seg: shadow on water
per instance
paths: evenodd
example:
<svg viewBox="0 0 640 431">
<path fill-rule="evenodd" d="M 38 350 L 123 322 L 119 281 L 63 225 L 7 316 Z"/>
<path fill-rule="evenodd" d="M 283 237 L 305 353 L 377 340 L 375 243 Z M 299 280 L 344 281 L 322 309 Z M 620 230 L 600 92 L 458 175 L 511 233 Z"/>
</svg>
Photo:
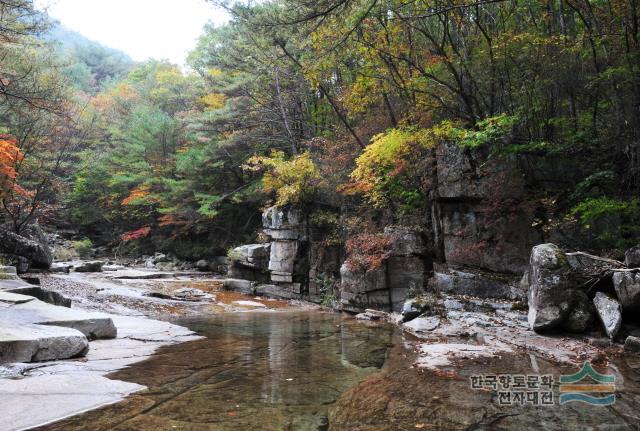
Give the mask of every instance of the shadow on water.
<svg viewBox="0 0 640 431">
<path fill-rule="evenodd" d="M 205 339 L 163 348 L 149 359 L 112 374 L 110 378 L 147 385 L 148 390 L 131 396 L 122 402 L 40 428 L 40 430 L 253 430 L 327 430 L 327 411 L 340 395 L 382 366 L 396 335 L 392 326 L 367 324 L 332 313 L 308 312 L 283 312 L 279 313 L 246 313 L 224 314 L 204 319 L 184 319 L 176 322 L 204 335 Z"/>
</svg>

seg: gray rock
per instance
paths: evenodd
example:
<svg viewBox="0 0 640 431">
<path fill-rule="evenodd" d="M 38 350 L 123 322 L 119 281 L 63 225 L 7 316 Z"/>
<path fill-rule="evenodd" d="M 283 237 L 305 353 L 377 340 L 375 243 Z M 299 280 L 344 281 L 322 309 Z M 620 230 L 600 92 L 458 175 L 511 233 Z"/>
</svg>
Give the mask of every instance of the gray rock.
<svg viewBox="0 0 640 431">
<path fill-rule="evenodd" d="M 268 269 L 272 271 L 287 273 L 293 273 L 295 268 L 296 258 L 298 254 L 298 249 L 299 245 L 298 241 L 289 241 L 279 240 L 271 243 L 270 254 Z"/>
<path fill-rule="evenodd" d="M 49 270 L 54 273 L 69 273 L 72 267 L 70 264 L 63 263 L 57 262 L 53 262 Z"/>
<path fill-rule="evenodd" d="M 18 276 L 17 275 L 17 270 L 15 267 L 11 266 L 0 266 L 0 279 L 13 279 Z"/>
<path fill-rule="evenodd" d="M 34 227 L 25 230 L 25 236 L 19 235 L 11 231 L 0 229 L 0 252 L 10 255 L 22 257 L 27 260 L 30 265 L 36 268 L 41 268 L 48 269 L 53 261 L 53 257 L 44 237 L 39 228 Z"/>
<path fill-rule="evenodd" d="M 68 328 L 30 324 L 10 325 L 4 323 L 0 328 L 0 363 L 25 362 L 45 361 L 71 358 L 85 355 L 88 350 L 88 340 L 82 333 L 72 328 Z"/>
<path fill-rule="evenodd" d="M 342 309 L 346 311 L 360 312 L 368 308 L 390 311 L 391 307 L 390 293 L 387 287 L 386 262 L 379 269 L 368 271 L 353 270 L 345 262 L 341 267 L 340 271 L 341 277 L 341 292 L 340 301 Z"/>
<path fill-rule="evenodd" d="M 125 268 L 123 265 L 113 264 L 105 264 L 107 265 L 103 265 L 102 269 L 103 271 L 112 272 L 122 270 L 126 269 Z"/>
<path fill-rule="evenodd" d="M 278 299 L 301 299 L 302 296 L 301 291 L 301 283 L 286 283 L 284 282 L 279 284 L 262 284 L 255 287 L 255 295 Z"/>
<path fill-rule="evenodd" d="M 200 271 L 208 271 L 210 266 L 208 261 L 203 259 L 196 261 L 196 268 Z"/>
<path fill-rule="evenodd" d="M 426 252 L 426 247 L 419 231 L 402 227 L 386 227 L 384 230 L 384 234 L 391 239 L 391 253 L 396 256 L 424 255 Z"/>
<path fill-rule="evenodd" d="M 479 274 L 454 270 L 446 272 L 435 272 L 434 277 L 432 281 L 435 288 L 440 292 L 458 295 L 466 295 L 486 298 L 519 299 L 516 291 L 503 281 L 490 279 Z"/>
<path fill-rule="evenodd" d="M 566 319 L 562 324 L 562 328 L 570 332 L 577 333 L 582 333 L 586 331 L 589 326 L 593 323 L 594 317 L 594 312 L 592 303 L 584 292 L 580 291 L 575 291 L 576 297 L 572 309 Z"/>
<path fill-rule="evenodd" d="M 640 268 L 640 246 L 636 246 L 631 248 L 625 252 L 625 265 L 629 268 Z"/>
<path fill-rule="evenodd" d="M 612 278 L 616 294 L 625 312 L 632 312 L 640 310 L 640 273 L 623 271 L 615 271 Z"/>
<path fill-rule="evenodd" d="M 377 321 L 381 320 L 385 320 L 389 317 L 388 313 L 377 310 L 370 309 L 366 309 L 364 313 L 360 313 L 356 315 L 356 319 L 361 320 Z"/>
<path fill-rule="evenodd" d="M 440 324 L 440 319 L 434 315 L 430 317 L 419 317 L 408 322 L 403 324 L 403 329 L 417 336 L 419 336 L 431 331 L 435 330 Z"/>
<path fill-rule="evenodd" d="M 597 292 L 593 301 L 597 314 L 601 321 L 607 335 L 612 339 L 616 336 L 620 328 L 622 321 L 621 306 L 618 301 L 601 292 Z"/>
<path fill-rule="evenodd" d="M 0 312 L 3 317 L 3 321 L 15 326 L 31 324 L 57 326 L 75 329 L 90 339 L 102 339 L 115 338 L 117 334 L 116 328 L 111 318 L 107 315 L 99 313 L 91 313 L 50 304 L 36 299 L 24 303 L 0 306 Z M 30 298 L 30 296 L 0 292 L 0 296 L 9 294 L 18 297 Z"/>
<path fill-rule="evenodd" d="M 266 243 L 262 244 L 251 244 L 244 247 L 246 251 L 246 259 L 248 263 L 253 264 L 259 264 L 266 260 L 270 258 L 270 253 L 271 243 Z"/>
<path fill-rule="evenodd" d="M 529 296 L 528 301 L 529 309 L 528 320 L 530 328 L 537 332 L 541 332 L 559 326 L 566 318 L 571 310 L 575 295 L 569 277 L 571 270 L 564 252 L 553 244 L 543 244 L 533 247 L 530 258 L 529 277 Z"/>
<path fill-rule="evenodd" d="M 635 352 L 640 352 L 640 338 L 638 337 L 632 336 L 628 336 L 625 341 L 624 346 L 625 350 Z"/>
<path fill-rule="evenodd" d="M 416 293 L 424 291 L 425 281 L 425 264 L 422 257 L 414 255 L 408 255 L 406 256 L 391 256 L 386 260 L 387 288 L 389 288 L 392 305 L 392 310 L 397 312 L 401 311 L 404 302 L 410 292 Z"/>
<path fill-rule="evenodd" d="M 225 279 L 223 283 L 224 290 L 228 290 L 235 291 L 251 295 L 255 295 L 255 285 L 252 281 L 239 279 Z"/>
<path fill-rule="evenodd" d="M 162 253 L 156 252 L 154 255 L 153 259 L 153 263 L 156 264 L 166 262 L 168 262 L 172 260 L 166 255 Z"/>
<path fill-rule="evenodd" d="M 171 272 L 176 271 L 178 270 L 178 266 L 175 262 L 169 261 L 165 262 L 160 262 L 155 265 L 156 269 L 160 271 L 167 272 Z"/>
<path fill-rule="evenodd" d="M 76 272 L 83 272 L 87 273 L 96 272 L 102 272 L 102 268 L 105 263 L 104 261 L 88 261 L 82 263 L 78 266 L 74 268 L 75 273 Z"/>
<path fill-rule="evenodd" d="M 459 301 L 454 299 L 449 298 L 444 300 L 443 304 L 446 310 L 462 310 L 464 309 L 464 305 L 463 303 Z"/>
<path fill-rule="evenodd" d="M 402 307 L 401 313 L 404 323 L 414 319 L 418 317 L 426 311 L 428 307 L 426 303 L 414 298 L 405 301 Z"/>
</svg>

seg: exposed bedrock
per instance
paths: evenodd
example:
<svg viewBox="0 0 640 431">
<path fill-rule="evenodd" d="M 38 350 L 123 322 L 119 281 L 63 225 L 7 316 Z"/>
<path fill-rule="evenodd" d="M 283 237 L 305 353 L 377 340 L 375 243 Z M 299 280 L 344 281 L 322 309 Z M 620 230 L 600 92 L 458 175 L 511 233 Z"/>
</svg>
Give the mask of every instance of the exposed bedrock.
<svg viewBox="0 0 640 431">
<path fill-rule="evenodd" d="M 379 267 L 375 269 L 365 269 L 351 266 L 348 260 L 341 267 L 341 294 L 340 301 L 343 310 L 358 312 L 368 308 L 400 312 L 407 297 L 423 291 L 429 273 L 432 269 L 432 263 L 420 232 L 406 228 L 387 227 L 384 232 L 390 241 L 390 252 Z"/>
<path fill-rule="evenodd" d="M 48 269 L 51 265 L 53 258 L 52 254 L 42 230 L 38 225 L 30 225 L 25 227 L 21 235 L 0 226 L 0 253 L 5 259 L 17 266 L 19 272 L 26 272 L 31 268 L 41 268 Z"/>
</svg>

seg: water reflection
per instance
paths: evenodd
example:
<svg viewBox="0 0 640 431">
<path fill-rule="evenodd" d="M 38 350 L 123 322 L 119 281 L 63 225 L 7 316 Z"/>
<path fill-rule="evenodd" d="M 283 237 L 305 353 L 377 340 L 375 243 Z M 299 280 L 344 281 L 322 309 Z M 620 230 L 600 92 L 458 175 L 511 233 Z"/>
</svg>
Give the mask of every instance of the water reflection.
<svg viewBox="0 0 640 431">
<path fill-rule="evenodd" d="M 76 417 L 41 429 L 52 430 L 144 430 L 156 429 L 205 430 L 227 430 L 256 429 L 265 430 L 302 429 L 306 430 L 325 429 L 327 425 L 327 409 L 341 394 L 381 366 L 392 342 L 393 328 L 379 325 L 372 326 L 330 313 L 279 312 L 275 313 L 248 313 L 226 314 L 212 318 L 183 320 L 178 322 L 204 335 L 205 339 L 163 349 L 151 359 L 116 373 L 110 377 L 147 385 L 150 390 L 130 397 L 124 402 Z"/>
</svg>

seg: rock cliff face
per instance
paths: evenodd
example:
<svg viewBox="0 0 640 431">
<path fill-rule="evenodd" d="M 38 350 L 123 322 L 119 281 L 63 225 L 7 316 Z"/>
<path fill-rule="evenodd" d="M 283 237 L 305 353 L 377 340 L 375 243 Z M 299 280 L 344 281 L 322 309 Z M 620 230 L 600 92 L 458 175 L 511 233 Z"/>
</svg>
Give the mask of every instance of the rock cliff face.
<svg viewBox="0 0 640 431">
<path fill-rule="evenodd" d="M 420 233 L 413 230 L 404 228 L 388 227 L 384 233 L 390 240 L 390 252 L 378 269 L 368 271 L 360 269 L 351 268 L 348 263 L 343 264 L 340 271 L 341 275 L 341 291 L 340 302 L 343 309 L 356 312 L 369 308 L 400 312 L 407 297 L 413 294 L 423 291 L 427 279 L 432 269 L 432 262 Z"/>
<path fill-rule="evenodd" d="M 379 267 L 369 271 L 350 267 L 343 246 L 328 245 L 316 227 L 311 226 L 305 213 L 299 209 L 271 207 L 262 214 L 264 232 L 270 238 L 268 259 L 258 264 L 248 262 L 248 257 L 232 266 L 231 276 L 266 285 L 255 291 L 286 298 L 299 297 L 319 302 L 334 299 L 343 309 L 356 312 L 369 308 L 400 312 L 405 299 L 424 290 L 437 290 L 455 294 L 525 300 L 528 283 L 520 285 L 519 280 L 530 265 L 530 253 L 533 246 L 545 242 L 545 237 L 536 220 L 540 215 L 531 198 L 537 186 L 556 187 L 563 182 L 564 172 L 559 165 L 531 156 L 500 156 L 499 161 L 485 149 L 469 150 L 454 144 L 438 145 L 434 152 L 436 162 L 428 201 L 429 213 L 419 225 L 411 229 L 392 227 L 383 229 L 392 246 Z M 259 248 L 265 245 L 250 245 Z M 543 316 L 534 320 L 545 320 Z"/>
<path fill-rule="evenodd" d="M 541 233 L 532 227 L 533 211 L 525 204 L 527 191 L 526 176 L 515 157 L 508 157 L 495 164 L 482 150 L 468 151 L 455 144 L 443 144 L 436 149 L 437 171 L 437 186 L 434 201 L 435 205 L 434 228 L 442 239 L 442 252 L 445 262 L 456 265 L 469 265 L 497 272 L 521 273 L 526 267 L 531 246 L 542 241 Z"/>
</svg>

